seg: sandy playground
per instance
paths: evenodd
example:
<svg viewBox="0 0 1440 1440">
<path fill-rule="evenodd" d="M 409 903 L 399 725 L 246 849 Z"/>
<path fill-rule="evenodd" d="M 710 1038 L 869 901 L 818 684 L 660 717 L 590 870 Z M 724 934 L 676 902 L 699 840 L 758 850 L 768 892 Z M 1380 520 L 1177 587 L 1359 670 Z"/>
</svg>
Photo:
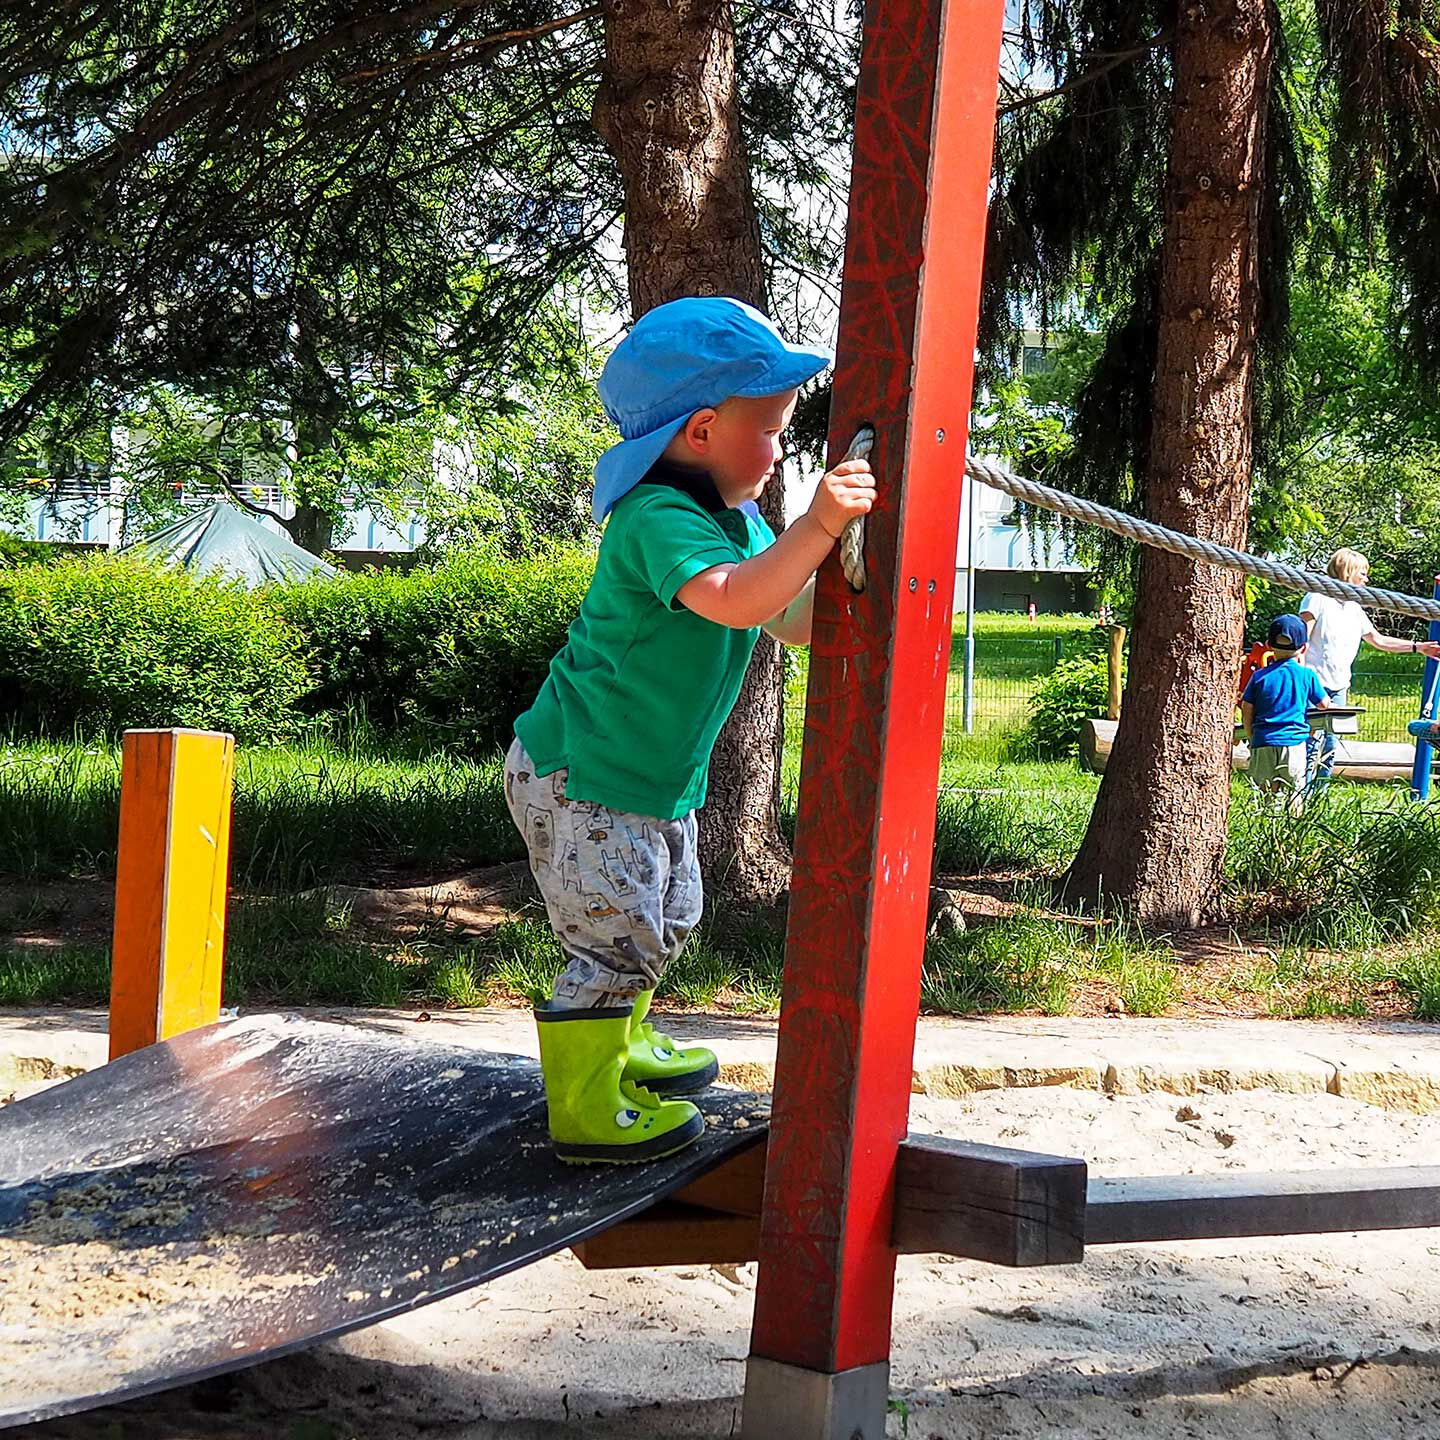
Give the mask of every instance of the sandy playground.
<svg viewBox="0 0 1440 1440">
<path fill-rule="evenodd" d="M 890 1433 L 915 1440 L 1017 1437 L 1387 1437 L 1440 1440 L 1440 1231 L 1202 1243 L 1094 1250 L 1083 1267 L 1013 1272 L 935 1256 L 901 1260 Z M 737 1435 L 755 1267 L 678 1267 L 658 1272 L 587 1272 L 567 1253 L 443 1303 L 287 1360 L 129 1405 L 11 1432 L 28 1440 L 530 1440 L 554 1435 L 609 1440 Z M 1440 1151 L 1440 1115 L 1408 1115 L 1329 1095 L 1117 1096 L 1058 1088 L 990 1092 L 954 1102 L 917 1097 L 911 1119 L 915 1129 L 1059 1153 L 1085 1153 L 1097 1174 L 1430 1163 Z"/>
</svg>

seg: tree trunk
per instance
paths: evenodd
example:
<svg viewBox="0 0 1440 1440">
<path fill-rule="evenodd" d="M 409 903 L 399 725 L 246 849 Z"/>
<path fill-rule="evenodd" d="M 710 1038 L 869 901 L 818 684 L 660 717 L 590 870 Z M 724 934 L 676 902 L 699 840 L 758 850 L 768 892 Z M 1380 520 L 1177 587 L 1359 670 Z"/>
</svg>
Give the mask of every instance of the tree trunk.
<svg viewBox="0 0 1440 1440">
<path fill-rule="evenodd" d="M 332 544 L 334 527 L 332 515 L 326 508 L 298 502 L 293 517 L 284 523 L 290 539 L 297 545 L 315 555 L 322 555 Z"/>
<path fill-rule="evenodd" d="M 329 379 L 311 352 L 302 353 L 302 365 L 309 381 L 295 408 L 292 454 L 292 478 L 297 469 L 302 478 L 296 488 L 294 517 L 283 523 L 291 541 L 313 554 L 320 555 L 333 544 L 335 516 L 334 507 L 314 503 L 315 497 L 306 498 L 304 460 L 334 448 L 335 438 L 334 402 Z"/>
<path fill-rule="evenodd" d="M 664 0 L 605 0 L 607 69 L 594 106 L 593 123 L 618 162 L 624 182 L 626 213 L 624 238 L 633 315 L 683 295 L 726 294 L 764 308 L 765 286 L 759 230 L 739 120 L 733 18 L 729 0 L 677 6 Z M 719 738 L 711 764 L 709 798 L 701 815 L 701 860 L 708 884 L 735 902 L 773 901 L 789 882 L 789 855 L 778 824 L 783 721 L 783 668 L 778 644 L 762 635 L 734 712 Z M 762 501 L 762 510 L 777 533 L 783 527 L 784 491 L 777 478 Z"/>
<path fill-rule="evenodd" d="M 1147 515 L 1161 524 L 1237 547 L 1245 542 L 1252 453 L 1252 408 L 1259 309 L 1260 200 L 1264 184 L 1265 123 L 1275 41 L 1266 0 L 1199 0 L 1181 7 L 1174 51 L 1174 118 L 1169 155 L 1152 436 L 1146 479 Z M 1243 585 L 1240 575 L 1146 548 L 1142 553 L 1127 685 L 1116 744 L 1070 879 L 1071 894 L 1126 901 L 1144 923 L 1183 927 L 1197 925 L 1216 907 L 1228 817 L 1234 691 L 1243 623 Z"/>
</svg>

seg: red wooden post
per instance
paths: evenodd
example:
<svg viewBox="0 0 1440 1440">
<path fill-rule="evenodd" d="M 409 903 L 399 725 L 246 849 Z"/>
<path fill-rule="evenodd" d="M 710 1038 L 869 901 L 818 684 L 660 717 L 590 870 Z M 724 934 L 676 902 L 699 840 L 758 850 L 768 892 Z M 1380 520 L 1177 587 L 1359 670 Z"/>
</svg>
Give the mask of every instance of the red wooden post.
<svg viewBox="0 0 1440 1440">
<path fill-rule="evenodd" d="M 895 1257 L 891 1229 L 897 1148 L 906 1131 L 950 644 L 960 495 L 965 457 L 1004 0 L 874 0 L 866 9 L 830 442 L 833 463 L 861 423 L 873 423 L 880 501 L 867 527 L 867 588 L 852 594 L 833 557 L 821 574 L 811 658 L 796 854 L 744 1432 L 748 1440 L 879 1440 L 884 1431 Z"/>
</svg>

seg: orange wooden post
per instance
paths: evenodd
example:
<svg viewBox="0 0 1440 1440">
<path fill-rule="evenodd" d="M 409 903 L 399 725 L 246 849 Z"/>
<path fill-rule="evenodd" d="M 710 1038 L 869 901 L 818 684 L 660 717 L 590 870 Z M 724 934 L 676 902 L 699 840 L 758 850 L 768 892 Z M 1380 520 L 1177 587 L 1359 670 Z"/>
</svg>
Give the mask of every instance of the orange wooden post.
<svg viewBox="0 0 1440 1440">
<path fill-rule="evenodd" d="M 111 1059 L 174 1035 L 218 1020 L 222 985 L 234 745 L 233 736 L 215 732 L 175 729 L 127 731 L 124 735 L 109 1034 Z"/>
</svg>

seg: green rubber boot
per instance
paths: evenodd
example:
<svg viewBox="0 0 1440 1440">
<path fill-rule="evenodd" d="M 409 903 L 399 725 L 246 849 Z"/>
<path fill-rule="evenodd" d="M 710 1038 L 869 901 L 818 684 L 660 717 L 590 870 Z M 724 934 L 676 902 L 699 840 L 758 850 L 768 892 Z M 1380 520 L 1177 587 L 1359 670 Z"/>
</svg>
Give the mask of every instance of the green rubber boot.
<svg viewBox="0 0 1440 1440">
<path fill-rule="evenodd" d="M 627 1007 L 575 1010 L 535 1010 L 549 1119 L 549 1130 L 558 1158 L 571 1163 L 633 1163 L 665 1157 L 689 1145 L 703 1133 L 705 1122 L 690 1102 L 663 1100 L 623 1079 L 632 1009 Z"/>
<path fill-rule="evenodd" d="M 639 991 L 634 1004 L 630 1026 L 628 1056 L 623 1073 L 624 1079 L 653 1093 L 669 1095 L 693 1093 L 710 1085 L 718 1076 L 718 1063 L 712 1051 L 702 1047 L 680 1049 L 670 1037 L 655 1030 L 647 1018 L 654 991 Z"/>
</svg>

